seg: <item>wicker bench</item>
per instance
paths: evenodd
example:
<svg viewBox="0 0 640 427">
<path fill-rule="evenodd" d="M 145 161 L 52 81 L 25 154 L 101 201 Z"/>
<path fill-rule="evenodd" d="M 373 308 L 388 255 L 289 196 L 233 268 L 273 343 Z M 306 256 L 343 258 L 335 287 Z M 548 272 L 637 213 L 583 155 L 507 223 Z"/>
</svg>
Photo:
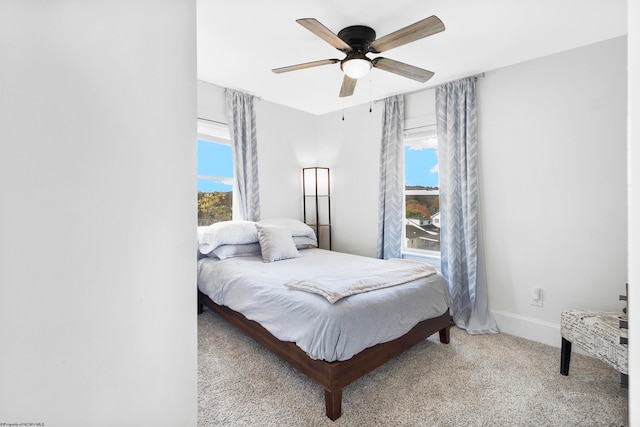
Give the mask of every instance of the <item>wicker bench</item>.
<svg viewBox="0 0 640 427">
<path fill-rule="evenodd" d="M 572 342 L 581 349 L 609 365 L 621 374 L 620 383 L 622 387 L 628 387 L 628 358 L 627 329 L 620 327 L 627 324 L 627 314 L 619 312 L 606 312 L 575 310 L 566 310 L 561 313 L 561 330 L 562 340 L 560 373 L 566 376 L 569 372 L 569 368 Z"/>
</svg>

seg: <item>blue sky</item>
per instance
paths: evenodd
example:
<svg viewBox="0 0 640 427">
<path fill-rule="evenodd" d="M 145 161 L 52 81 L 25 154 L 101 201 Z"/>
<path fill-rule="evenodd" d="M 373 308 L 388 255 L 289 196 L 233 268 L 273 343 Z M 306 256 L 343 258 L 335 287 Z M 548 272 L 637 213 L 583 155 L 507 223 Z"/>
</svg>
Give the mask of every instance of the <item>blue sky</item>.
<svg viewBox="0 0 640 427">
<path fill-rule="evenodd" d="M 417 185 L 434 187 L 439 185 L 438 172 L 438 161 L 436 149 L 429 147 L 419 149 L 407 146 L 405 149 L 405 181 L 406 185 Z"/>
<path fill-rule="evenodd" d="M 232 186 L 229 180 L 233 176 L 232 150 L 230 145 L 226 145 L 199 140 L 198 141 L 197 159 L 198 165 L 197 173 L 198 177 L 197 187 L 199 191 L 208 192 L 220 191 L 227 192 L 232 190 Z M 201 179 L 200 176 L 214 176 L 227 179 L 221 180 Z"/>
<path fill-rule="evenodd" d="M 438 177 L 437 168 L 438 162 L 436 149 L 431 147 L 420 147 L 416 145 L 405 147 L 405 162 L 406 166 L 405 175 L 406 185 L 438 186 Z M 232 151 L 231 146 L 198 140 L 198 176 L 213 176 L 221 178 L 232 178 L 233 174 L 232 161 Z M 231 182 L 227 179 L 214 180 L 198 178 L 198 190 L 203 192 L 224 191 L 231 191 Z"/>
</svg>

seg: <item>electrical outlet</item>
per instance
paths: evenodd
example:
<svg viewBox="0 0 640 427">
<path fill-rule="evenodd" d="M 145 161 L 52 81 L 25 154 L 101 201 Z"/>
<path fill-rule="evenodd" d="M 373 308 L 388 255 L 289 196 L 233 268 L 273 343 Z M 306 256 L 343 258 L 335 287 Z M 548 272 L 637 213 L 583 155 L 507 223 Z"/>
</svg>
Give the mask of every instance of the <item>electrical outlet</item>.
<svg viewBox="0 0 640 427">
<path fill-rule="evenodd" d="M 541 307 L 543 306 L 543 297 L 542 290 L 539 288 L 533 288 L 531 294 L 531 305 Z"/>
</svg>

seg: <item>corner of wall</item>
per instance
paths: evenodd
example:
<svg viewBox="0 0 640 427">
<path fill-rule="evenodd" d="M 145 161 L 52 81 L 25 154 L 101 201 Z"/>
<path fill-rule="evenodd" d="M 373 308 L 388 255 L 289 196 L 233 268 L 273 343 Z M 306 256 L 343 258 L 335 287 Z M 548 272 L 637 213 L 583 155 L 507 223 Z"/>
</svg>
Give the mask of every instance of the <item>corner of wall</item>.
<svg viewBox="0 0 640 427">
<path fill-rule="evenodd" d="M 491 311 L 495 319 L 501 332 L 556 347 L 560 347 L 560 326 L 561 325 L 513 313 L 494 310 Z"/>
<path fill-rule="evenodd" d="M 512 313 L 495 310 L 490 310 L 497 323 L 500 332 L 555 347 L 560 349 L 561 341 L 560 325 L 558 324 Z M 590 356 L 578 347 L 574 346 L 572 351 L 584 355 Z"/>
</svg>

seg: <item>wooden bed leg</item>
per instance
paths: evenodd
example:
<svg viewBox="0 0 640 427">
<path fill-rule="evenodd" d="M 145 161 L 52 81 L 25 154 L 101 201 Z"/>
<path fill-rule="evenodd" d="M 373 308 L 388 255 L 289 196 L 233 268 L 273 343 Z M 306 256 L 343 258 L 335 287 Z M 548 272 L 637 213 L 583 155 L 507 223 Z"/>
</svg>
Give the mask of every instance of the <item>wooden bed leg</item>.
<svg viewBox="0 0 640 427">
<path fill-rule="evenodd" d="M 439 331 L 440 342 L 446 344 L 448 344 L 450 341 L 450 327 L 448 326 Z"/>
<path fill-rule="evenodd" d="M 562 336 L 561 353 L 561 360 L 560 373 L 563 375 L 568 376 L 569 372 L 570 359 L 571 355 L 571 351 L 572 343 L 563 337 Z"/>
<path fill-rule="evenodd" d="M 332 391 L 325 390 L 325 397 L 326 413 L 327 417 L 334 421 L 340 417 L 341 413 L 342 389 L 337 389 Z"/>
</svg>

